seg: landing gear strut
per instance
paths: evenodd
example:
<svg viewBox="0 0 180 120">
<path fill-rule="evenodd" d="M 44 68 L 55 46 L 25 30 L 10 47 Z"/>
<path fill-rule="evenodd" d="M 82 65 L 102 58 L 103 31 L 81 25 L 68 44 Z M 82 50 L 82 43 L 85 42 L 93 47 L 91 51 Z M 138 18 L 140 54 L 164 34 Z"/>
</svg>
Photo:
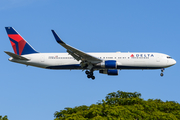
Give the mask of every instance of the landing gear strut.
<svg viewBox="0 0 180 120">
<path fill-rule="evenodd" d="M 95 78 L 94 74 L 93 76 L 93 71 L 85 71 L 86 75 L 87 73 L 87 78 L 92 78 L 93 81 Z"/>
<path fill-rule="evenodd" d="M 164 76 L 163 71 L 164 73 L 164 67 L 163 69 L 162 67 L 160 76 L 163 77 Z"/>
</svg>

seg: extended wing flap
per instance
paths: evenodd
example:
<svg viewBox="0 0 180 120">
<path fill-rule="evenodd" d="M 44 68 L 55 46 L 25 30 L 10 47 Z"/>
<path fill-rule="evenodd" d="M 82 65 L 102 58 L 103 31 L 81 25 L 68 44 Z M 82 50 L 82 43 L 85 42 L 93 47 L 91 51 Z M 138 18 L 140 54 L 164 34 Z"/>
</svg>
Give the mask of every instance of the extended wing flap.
<svg viewBox="0 0 180 120">
<path fill-rule="evenodd" d="M 6 51 L 3 51 L 11 57 L 15 59 L 22 60 L 30 60 L 26 58 L 16 54 Z"/>
<path fill-rule="evenodd" d="M 66 51 L 69 53 L 72 57 L 73 55 L 73 59 L 74 57 L 77 61 L 81 60 L 81 57 L 73 52 L 69 50 Z"/>
<path fill-rule="evenodd" d="M 63 42 L 59 36 L 58 36 L 54 30 L 52 30 L 52 32 L 57 42 L 62 46 L 67 49 L 67 51 L 70 55 L 74 57 L 74 60 L 75 58 L 78 62 L 80 60 L 85 61 L 92 62 L 90 63 L 96 64 L 100 62 L 102 62 L 102 60 L 93 56 L 90 55 L 86 53 L 75 48 L 70 46 Z"/>
</svg>

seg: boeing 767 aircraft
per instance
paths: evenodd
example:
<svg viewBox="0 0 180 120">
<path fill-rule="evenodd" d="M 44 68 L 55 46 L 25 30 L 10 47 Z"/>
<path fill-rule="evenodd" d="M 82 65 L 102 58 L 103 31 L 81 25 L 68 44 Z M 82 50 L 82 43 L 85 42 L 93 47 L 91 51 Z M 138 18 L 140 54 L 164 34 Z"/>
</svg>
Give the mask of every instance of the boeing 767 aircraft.
<svg viewBox="0 0 180 120">
<path fill-rule="evenodd" d="M 118 70 L 127 69 L 161 69 L 161 74 L 159 75 L 163 76 L 164 69 L 173 65 L 177 62 L 168 55 L 160 53 L 144 53 L 142 52 L 138 53 L 132 52 L 134 53 L 127 52 L 129 53 L 114 52 L 116 53 L 86 53 L 82 51 L 68 45 L 64 42 L 61 39 L 56 33 L 53 29 L 52 32 L 56 40 L 60 45 L 66 49 L 67 53 L 42 53 L 38 52 L 24 39 L 21 36 L 13 27 L 5 27 L 12 46 L 14 51 L 14 53 L 8 52 L 6 51 L 4 52 L 10 56 L 9 61 L 27 65 L 43 68 L 49 69 L 68 70 L 86 70 L 85 73 L 86 73 L 88 78 L 92 78 L 94 81 L 95 77 L 93 73 L 93 72 L 97 70 L 99 71 L 99 73 L 110 75 L 118 75 Z"/>
</svg>

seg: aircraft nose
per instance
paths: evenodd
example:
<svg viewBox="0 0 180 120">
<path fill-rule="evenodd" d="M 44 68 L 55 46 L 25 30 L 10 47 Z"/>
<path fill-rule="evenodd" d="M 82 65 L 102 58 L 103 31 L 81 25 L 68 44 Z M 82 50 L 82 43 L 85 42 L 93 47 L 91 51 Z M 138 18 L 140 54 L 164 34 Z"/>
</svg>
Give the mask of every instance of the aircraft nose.
<svg viewBox="0 0 180 120">
<path fill-rule="evenodd" d="M 170 66 L 172 66 L 176 64 L 176 61 L 173 59 L 171 59 L 167 61 L 167 65 Z"/>
<path fill-rule="evenodd" d="M 175 66 L 176 62 L 173 58 L 172 63 L 173 66 L 174 64 Z"/>
</svg>

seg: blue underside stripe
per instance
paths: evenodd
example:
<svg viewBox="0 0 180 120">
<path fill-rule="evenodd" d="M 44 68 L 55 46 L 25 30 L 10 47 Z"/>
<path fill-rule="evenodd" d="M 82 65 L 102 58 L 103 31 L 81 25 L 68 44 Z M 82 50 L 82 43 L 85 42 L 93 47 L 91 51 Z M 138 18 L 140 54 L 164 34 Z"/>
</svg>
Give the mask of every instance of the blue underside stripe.
<svg viewBox="0 0 180 120">
<path fill-rule="evenodd" d="M 75 64 L 73 65 L 64 65 L 54 66 L 50 66 L 46 68 L 48 69 L 81 69 L 81 68 L 80 64 Z"/>
<path fill-rule="evenodd" d="M 53 66 L 45 67 L 48 69 L 82 69 L 80 65 L 81 64 L 76 64 L 72 65 L 65 65 Z M 117 69 L 160 69 L 163 67 L 141 67 L 127 66 L 117 66 Z M 105 68 L 95 67 L 95 69 L 103 69 Z"/>
</svg>

